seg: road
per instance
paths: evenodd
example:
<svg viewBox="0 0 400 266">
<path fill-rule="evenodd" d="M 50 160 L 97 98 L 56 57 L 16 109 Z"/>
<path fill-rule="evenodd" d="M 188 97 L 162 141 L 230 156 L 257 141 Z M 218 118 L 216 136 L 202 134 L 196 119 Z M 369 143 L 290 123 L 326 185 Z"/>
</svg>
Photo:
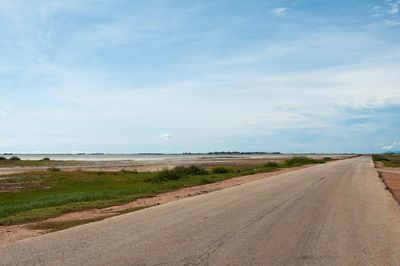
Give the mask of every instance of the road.
<svg viewBox="0 0 400 266">
<path fill-rule="evenodd" d="M 0 265 L 400 265 L 400 209 L 377 175 L 370 157 L 365 156 L 356 158 L 338 161 L 264 179 L 215 192 L 181 200 L 58 232 L 28 239 L 0 248 Z"/>
</svg>

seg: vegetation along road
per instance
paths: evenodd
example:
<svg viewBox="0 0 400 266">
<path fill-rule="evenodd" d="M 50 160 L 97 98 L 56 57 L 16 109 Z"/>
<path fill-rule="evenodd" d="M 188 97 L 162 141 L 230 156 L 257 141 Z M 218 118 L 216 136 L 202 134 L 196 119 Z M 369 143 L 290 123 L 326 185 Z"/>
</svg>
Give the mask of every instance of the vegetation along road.
<svg viewBox="0 0 400 266">
<path fill-rule="evenodd" d="M 0 265 L 221 265 L 400 265 L 400 210 L 397 204 L 378 176 L 370 157 L 363 156 L 344 160 L 335 161 L 221 190 L 110 218 L 105 220 L 52 233 L 6 245 L 0 248 Z"/>
</svg>

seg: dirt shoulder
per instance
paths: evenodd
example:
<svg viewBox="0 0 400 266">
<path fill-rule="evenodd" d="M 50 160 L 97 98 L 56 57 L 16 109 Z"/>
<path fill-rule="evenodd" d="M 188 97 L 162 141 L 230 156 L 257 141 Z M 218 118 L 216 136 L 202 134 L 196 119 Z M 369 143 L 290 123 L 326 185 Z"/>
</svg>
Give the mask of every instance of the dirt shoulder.
<svg viewBox="0 0 400 266">
<path fill-rule="evenodd" d="M 379 175 L 387 187 L 387 188 L 392 194 L 395 200 L 400 204 L 400 168 L 392 167 L 386 167 L 380 162 L 375 162 L 375 166 L 379 174 Z"/>
<path fill-rule="evenodd" d="M 27 238 L 36 236 L 47 233 L 52 230 L 41 228 L 45 228 L 50 224 L 66 224 L 75 225 L 85 223 L 85 221 L 93 221 L 98 220 L 128 212 L 138 209 L 166 203 L 184 198 L 191 197 L 230 187 L 239 185 L 253 181 L 305 168 L 311 167 L 316 165 L 305 165 L 298 167 L 280 169 L 276 171 L 251 175 L 237 177 L 214 183 L 192 187 L 185 188 L 174 191 L 159 194 L 153 197 L 142 198 L 126 204 L 99 209 L 94 209 L 69 213 L 40 222 L 30 223 L 8 226 L 0 226 L 0 245 L 4 245 L 10 243 Z"/>
</svg>

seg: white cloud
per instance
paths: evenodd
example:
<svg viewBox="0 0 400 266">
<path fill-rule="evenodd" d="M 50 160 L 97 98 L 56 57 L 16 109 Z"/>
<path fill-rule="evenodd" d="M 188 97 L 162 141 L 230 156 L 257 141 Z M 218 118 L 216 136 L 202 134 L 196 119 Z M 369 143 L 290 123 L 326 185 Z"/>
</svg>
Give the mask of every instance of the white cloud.
<svg viewBox="0 0 400 266">
<path fill-rule="evenodd" d="M 168 140 L 168 139 L 172 138 L 172 134 L 168 133 L 164 133 L 166 134 L 162 134 L 161 133 L 160 138 L 164 140 Z"/>
<path fill-rule="evenodd" d="M 389 146 L 382 146 L 381 148 L 384 150 L 390 150 L 394 148 L 392 145 L 387 145 Z"/>
<path fill-rule="evenodd" d="M 288 12 L 288 8 L 284 7 L 278 7 L 280 8 L 275 8 L 270 11 L 272 13 L 275 15 L 280 16 L 286 15 Z"/>
<path fill-rule="evenodd" d="M 397 14 L 399 12 L 400 8 L 400 1 L 398 1 L 394 3 L 389 3 L 389 8 L 387 12 L 392 15 Z"/>
<path fill-rule="evenodd" d="M 385 20 L 384 23 L 385 25 L 392 26 L 398 26 L 400 25 L 400 21 L 398 20 Z"/>
<path fill-rule="evenodd" d="M 381 147 L 381 149 L 386 150 L 391 150 L 395 149 L 400 148 L 400 141 L 394 141 L 393 143 L 389 144 L 383 144 Z"/>
<path fill-rule="evenodd" d="M 373 24 L 375 25 L 381 25 L 385 26 L 396 27 L 400 25 L 400 21 L 398 17 L 398 14 L 400 10 L 400 1 L 390 1 L 386 0 L 383 4 L 382 6 L 378 5 L 373 7 L 372 10 L 373 13 L 372 16 L 377 19 L 381 19 L 382 20 Z"/>
</svg>

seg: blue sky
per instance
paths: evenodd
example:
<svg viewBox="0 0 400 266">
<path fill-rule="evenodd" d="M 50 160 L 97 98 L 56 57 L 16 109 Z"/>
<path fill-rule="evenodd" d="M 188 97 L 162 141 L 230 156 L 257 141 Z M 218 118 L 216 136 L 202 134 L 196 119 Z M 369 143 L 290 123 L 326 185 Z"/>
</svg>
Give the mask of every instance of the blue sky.
<svg viewBox="0 0 400 266">
<path fill-rule="evenodd" d="M 246 1 L 236 0 L 182 1 L 154 0 L 150 1 L 106 0 L 33 1 L 1 0 L 0 6 L 0 152 L 201 152 L 227 150 L 301 152 L 377 152 L 400 149 L 400 0 L 356 1 L 352 0 Z"/>
</svg>

